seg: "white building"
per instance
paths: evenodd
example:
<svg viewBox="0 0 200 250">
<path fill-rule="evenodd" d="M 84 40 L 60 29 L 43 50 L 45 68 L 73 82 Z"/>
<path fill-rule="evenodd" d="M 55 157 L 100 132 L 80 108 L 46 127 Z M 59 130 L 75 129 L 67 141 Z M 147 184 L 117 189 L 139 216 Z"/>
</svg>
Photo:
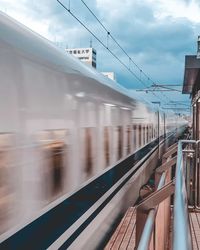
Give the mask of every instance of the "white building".
<svg viewBox="0 0 200 250">
<path fill-rule="evenodd" d="M 68 53 L 73 55 L 78 58 L 82 61 L 86 63 L 95 68 L 96 68 L 96 50 L 93 48 L 76 48 L 72 49 L 66 49 L 66 50 Z"/>
</svg>

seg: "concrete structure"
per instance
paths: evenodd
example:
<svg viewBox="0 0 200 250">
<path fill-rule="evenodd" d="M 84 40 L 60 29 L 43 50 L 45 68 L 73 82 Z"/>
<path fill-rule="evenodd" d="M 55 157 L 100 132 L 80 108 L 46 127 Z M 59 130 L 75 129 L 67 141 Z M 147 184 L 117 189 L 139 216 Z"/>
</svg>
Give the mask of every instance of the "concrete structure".
<svg viewBox="0 0 200 250">
<path fill-rule="evenodd" d="M 114 72 L 101 72 L 101 73 L 110 79 L 116 81 L 116 77 Z"/>
<path fill-rule="evenodd" d="M 72 49 L 66 49 L 66 50 L 68 53 L 73 55 L 82 61 L 95 68 L 96 68 L 96 50 L 93 48 L 76 48 Z"/>
</svg>

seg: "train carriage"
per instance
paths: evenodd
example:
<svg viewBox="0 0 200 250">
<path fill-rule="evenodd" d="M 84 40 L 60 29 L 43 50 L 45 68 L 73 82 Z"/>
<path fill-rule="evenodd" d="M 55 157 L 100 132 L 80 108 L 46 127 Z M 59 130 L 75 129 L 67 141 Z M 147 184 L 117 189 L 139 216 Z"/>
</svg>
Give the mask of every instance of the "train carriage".
<svg viewBox="0 0 200 250">
<path fill-rule="evenodd" d="M 171 113 L 165 113 L 155 108 L 149 103 L 139 100 L 137 96 L 121 86 L 102 75 L 95 70 L 85 65 L 77 59 L 55 47 L 51 42 L 41 37 L 22 25 L 1 13 L 0 18 L 0 73 L 1 77 L 0 88 L 0 178 L 0 229 L 1 239 L 5 239 L 10 229 L 19 224 L 23 226 L 27 220 L 31 221 L 40 214 L 56 206 L 60 201 L 81 190 L 91 183 L 95 183 L 93 187 L 107 188 L 105 193 L 109 191 L 112 187 L 130 171 L 134 164 L 125 171 L 121 165 L 126 159 L 134 159 L 142 155 L 141 150 L 146 150 L 150 144 L 156 147 L 171 133 L 185 126 L 185 121 Z M 140 184 L 136 184 L 141 186 L 151 174 L 152 168 Z M 120 204 L 115 216 L 119 214 L 125 204 Z M 121 197 L 122 201 L 127 199 L 124 193 Z M 137 157 L 129 158 L 138 153 Z M 156 152 L 155 157 L 159 158 Z M 127 205 L 131 202 L 127 201 Z"/>
</svg>

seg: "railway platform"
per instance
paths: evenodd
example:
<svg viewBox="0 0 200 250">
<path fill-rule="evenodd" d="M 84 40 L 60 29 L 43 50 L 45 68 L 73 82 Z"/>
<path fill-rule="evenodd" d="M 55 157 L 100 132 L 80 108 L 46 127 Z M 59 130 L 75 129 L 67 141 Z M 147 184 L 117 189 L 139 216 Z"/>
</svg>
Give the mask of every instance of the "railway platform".
<svg viewBox="0 0 200 250">
<path fill-rule="evenodd" d="M 185 57 L 185 67 L 183 89 L 183 94 L 190 94 L 191 98 L 192 112 L 192 132 L 190 137 L 185 140 L 181 140 L 176 144 L 172 145 L 163 156 L 161 165 L 156 169 L 154 178 L 155 184 L 154 191 L 142 200 L 133 208 L 128 209 L 124 217 L 104 249 L 136 249 L 143 250 L 147 249 L 162 250 L 167 250 L 171 249 L 176 250 L 180 250 L 200 249 L 200 86 L 199 82 L 200 68 L 200 62 L 197 55 L 190 55 Z"/>
<path fill-rule="evenodd" d="M 135 207 L 130 207 L 125 214 L 121 221 L 105 248 L 106 250 L 117 249 L 137 249 L 141 250 L 150 249 L 154 249 L 158 250 L 163 249 L 199 249 L 200 245 L 200 219 L 199 196 L 199 182 L 198 180 L 199 172 L 197 167 L 196 169 L 194 164 L 198 163 L 197 156 L 200 143 L 193 140 L 181 140 L 173 145 L 172 145 L 162 157 L 162 164 L 156 168 L 154 177 L 155 181 L 155 185 L 154 192 L 150 192 L 144 199 L 137 203 Z M 176 171 L 174 171 L 175 165 L 176 167 Z"/>
</svg>

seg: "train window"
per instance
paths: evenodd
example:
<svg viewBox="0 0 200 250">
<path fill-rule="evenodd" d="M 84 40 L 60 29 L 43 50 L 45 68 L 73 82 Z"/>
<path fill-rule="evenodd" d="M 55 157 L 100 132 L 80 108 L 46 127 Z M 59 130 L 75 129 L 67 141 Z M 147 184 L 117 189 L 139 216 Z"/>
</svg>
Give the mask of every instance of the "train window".
<svg viewBox="0 0 200 250">
<path fill-rule="evenodd" d="M 149 123 L 148 130 L 149 138 L 149 142 L 151 142 L 152 136 L 151 131 L 152 133 L 152 127 L 151 129 L 152 125 L 150 124 Z"/>
<path fill-rule="evenodd" d="M 142 145 L 142 127 L 140 123 L 139 126 L 138 132 L 139 138 L 139 149 Z"/>
<path fill-rule="evenodd" d="M 127 154 L 130 154 L 131 152 L 131 127 L 129 124 L 127 127 Z"/>
<path fill-rule="evenodd" d="M 133 125 L 133 150 L 136 150 L 137 146 L 137 125 Z"/>
<path fill-rule="evenodd" d="M 155 125 L 153 125 L 152 128 L 152 137 L 155 138 Z"/>
<path fill-rule="evenodd" d="M 155 138 L 157 138 L 157 126 L 156 124 L 154 131 Z"/>
<path fill-rule="evenodd" d="M 64 181 L 64 177 L 65 159 L 67 150 L 66 149 L 66 145 L 64 141 L 66 135 L 66 131 L 64 130 L 47 130 L 39 134 L 40 141 L 42 144 L 43 151 L 44 155 L 44 160 L 43 175 L 45 182 L 45 196 L 48 200 L 58 195 L 63 191 Z"/>
<path fill-rule="evenodd" d="M 84 170 L 87 176 L 87 177 L 91 175 L 92 173 L 93 167 L 92 150 L 92 129 L 90 128 L 85 128 L 85 163 Z"/>
<path fill-rule="evenodd" d="M 149 141 L 149 127 L 147 123 L 146 130 L 146 143 L 150 142 Z"/>
<path fill-rule="evenodd" d="M 156 137 L 158 137 L 158 124 L 156 127 Z"/>
<path fill-rule="evenodd" d="M 14 139 L 12 134 L 0 134 L 0 234 L 4 232 L 8 229 L 10 220 L 11 220 L 13 209 L 12 210 L 14 199 L 14 194 L 13 178 L 12 180 L 13 174 L 13 170 L 12 172 L 13 167 L 12 160 L 13 160 L 11 147 L 13 143 L 13 139 Z"/>
<path fill-rule="evenodd" d="M 146 141 L 145 142 L 146 138 L 146 132 L 145 134 L 146 130 L 145 125 L 143 127 L 143 145 L 145 145 Z"/>
<path fill-rule="evenodd" d="M 123 130 L 122 126 L 118 126 L 117 128 L 118 132 L 118 160 L 122 158 L 123 154 Z"/>
<path fill-rule="evenodd" d="M 51 155 L 51 164 L 50 169 L 51 167 L 52 189 L 52 194 L 55 195 L 61 191 L 62 191 L 63 181 L 63 163 L 63 159 L 64 143 L 60 142 L 55 142 L 50 145 Z"/>
<path fill-rule="evenodd" d="M 106 166 L 109 166 L 110 164 L 110 152 L 109 154 L 110 150 L 109 137 L 109 127 L 104 127 L 104 152 L 105 162 Z"/>
<path fill-rule="evenodd" d="M 57 195 L 62 191 L 63 185 L 63 180 L 64 164 L 63 153 L 65 146 L 63 142 L 50 142 L 52 143 L 48 143 L 45 147 L 44 146 L 46 167 L 44 179 L 45 177 L 46 185 L 46 197 L 49 199 Z"/>
</svg>

